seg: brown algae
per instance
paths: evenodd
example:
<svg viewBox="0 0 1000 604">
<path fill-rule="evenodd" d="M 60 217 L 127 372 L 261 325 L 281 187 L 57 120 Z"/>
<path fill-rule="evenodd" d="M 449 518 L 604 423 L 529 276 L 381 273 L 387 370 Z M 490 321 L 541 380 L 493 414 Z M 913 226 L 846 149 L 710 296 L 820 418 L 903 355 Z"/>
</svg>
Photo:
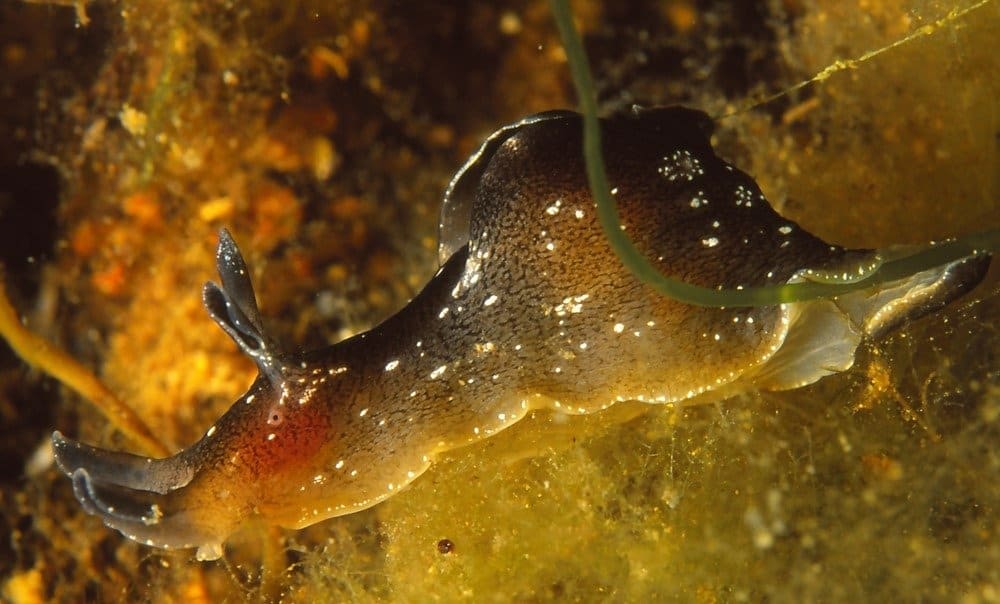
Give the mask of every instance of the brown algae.
<svg viewBox="0 0 1000 604">
<path fill-rule="evenodd" d="M 272 330 L 308 348 L 370 326 L 413 294 L 431 264 L 436 190 L 485 132 L 522 114 L 569 103 L 565 74 L 545 3 L 478 9 L 461 21 L 443 8 L 384 11 L 359 1 L 314 18 L 258 4 L 239 17 L 240 27 L 213 10 L 188 15 L 161 3 L 137 3 L 118 16 L 89 3 L 91 27 L 116 23 L 107 69 L 72 98 L 64 119 L 51 112 L 41 125 L 71 179 L 60 210 L 62 292 L 85 303 L 62 322 L 68 334 L 104 333 L 91 353 L 101 376 L 174 444 L 195 441 L 247 383 L 252 368 L 205 319 L 195 292 L 212 271 L 205 243 L 223 221 L 253 238 L 246 245 Z M 475 447 L 448 453 L 431 473 L 378 508 L 287 535 L 285 599 L 345 598 L 700 599 L 845 600 L 925 597 L 985 602 L 998 588 L 997 463 L 989 451 L 997 440 L 996 292 L 990 288 L 973 301 L 911 324 L 869 352 L 888 372 L 869 382 L 864 357 L 850 373 L 793 393 L 738 396 L 722 405 L 643 415 L 621 425 L 596 415 L 564 420 L 542 414 Z M 783 103 L 723 121 L 717 145 L 755 177 L 782 212 L 825 238 L 865 248 L 968 232 L 990 225 L 997 213 L 995 88 L 983 75 L 996 72 L 997 9 L 993 2 L 970 18 L 815 85 L 785 107 Z M 683 0 L 642 16 L 589 1 L 577 7 L 606 100 L 625 89 L 644 103 L 685 102 L 719 115 L 754 91 L 730 83 L 735 73 L 768 91 L 812 75 L 836 60 L 888 44 L 953 8 L 933 1 L 782 5 L 795 29 L 776 25 L 727 30 L 735 13 L 721 4 L 702 12 Z M 159 600 L 196 594 L 253 599 L 258 566 L 255 537 L 231 549 L 225 563 L 196 567 L 185 556 L 149 554 L 83 516 L 55 471 L 29 483 L 4 485 L 4 517 L 16 544 L 0 569 L 11 587 L 43 584 L 47 599 Z M 122 202 L 140 190 L 162 207 L 160 225 L 125 210 Z M 143 142 L 116 125 L 124 104 L 150 116 Z M 104 419 L 83 412 L 76 435 L 110 445 Z M 663 69 L 663 57 L 679 47 L 690 51 L 690 73 Z M 148 102 L 156 83 L 170 91 L 167 121 Z M 161 52 L 168 47 L 195 67 L 163 71 Z M 76 17 L 68 10 L 38 13 L 37 26 Z M 311 143 L 317 135 L 331 140 L 340 163 Z M 137 165 L 136 146 L 149 148 L 153 161 Z M 669 16 L 694 12 L 694 27 Z M 444 538 L 455 545 L 446 556 L 436 546 Z M 473 89 L 492 102 L 468 103 Z M 713 50 L 700 50 L 695 39 L 712 39 Z M 135 374 L 165 377 L 138 383 Z"/>
</svg>

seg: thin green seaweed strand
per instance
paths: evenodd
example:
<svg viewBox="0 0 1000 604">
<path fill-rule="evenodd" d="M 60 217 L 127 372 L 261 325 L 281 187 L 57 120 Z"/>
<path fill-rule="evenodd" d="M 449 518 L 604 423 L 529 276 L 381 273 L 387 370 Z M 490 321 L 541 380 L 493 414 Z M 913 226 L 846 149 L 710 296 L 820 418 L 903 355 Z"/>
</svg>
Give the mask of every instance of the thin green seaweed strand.
<svg viewBox="0 0 1000 604">
<path fill-rule="evenodd" d="M 623 264 L 641 280 L 662 294 L 688 304 L 707 307 L 733 307 L 762 306 L 833 297 L 896 280 L 979 253 L 994 253 L 1000 246 L 1000 229 L 977 233 L 928 247 L 906 257 L 885 261 L 866 278 L 851 282 L 803 282 L 777 286 L 751 287 L 738 290 L 701 287 L 666 276 L 648 261 L 622 229 L 615 203 L 612 199 L 602 156 L 597 105 L 588 62 L 580 37 L 575 27 L 567 0 L 548 0 L 560 34 L 583 117 L 583 149 L 589 185 L 598 207 L 598 217 L 607 239 Z"/>
</svg>

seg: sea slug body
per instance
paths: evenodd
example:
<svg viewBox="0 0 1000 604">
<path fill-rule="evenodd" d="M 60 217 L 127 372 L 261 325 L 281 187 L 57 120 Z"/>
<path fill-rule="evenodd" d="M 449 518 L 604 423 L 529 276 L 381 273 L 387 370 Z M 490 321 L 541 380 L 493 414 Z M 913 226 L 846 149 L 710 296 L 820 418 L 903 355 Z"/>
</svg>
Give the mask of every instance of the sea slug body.
<svg viewBox="0 0 1000 604">
<path fill-rule="evenodd" d="M 221 232 L 217 262 L 223 285 L 206 284 L 203 300 L 211 316 L 258 365 L 259 375 L 250 388 L 195 444 L 166 459 L 152 459 L 94 448 L 53 434 L 56 458 L 84 508 L 132 539 L 166 548 L 197 547 L 200 560 L 217 558 L 227 537 L 251 516 L 292 529 L 366 508 L 394 494 L 426 470 L 438 453 L 491 436 L 541 407 L 574 414 L 596 412 L 622 400 L 677 404 L 742 388 L 793 389 L 850 366 L 861 337 L 878 335 L 907 317 L 934 309 L 974 286 L 986 271 L 988 256 L 971 257 L 894 283 L 828 300 L 753 308 L 714 309 L 689 306 L 661 296 L 633 276 L 615 257 L 598 223 L 582 163 L 580 117 L 569 111 L 541 113 L 496 131 L 460 170 L 447 189 L 441 215 L 440 270 L 404 309 L 369 331 L 315 352 L 283 353 L 264 331 L 246 265 L 229 233 Z M 709 144 L 711 121 L 700 112 L 677 107 L 634 111 L 602 121 L 603 153 L 623 227 L 642 253 L 664 273 L 709 288 L 735 288 L 786 283 L 812 272 L 837 274 L 870 264 L 874 251 L 845 249 L 825 243 L 773 211 L 752 178 L 717 157 Z"/>
</svg>

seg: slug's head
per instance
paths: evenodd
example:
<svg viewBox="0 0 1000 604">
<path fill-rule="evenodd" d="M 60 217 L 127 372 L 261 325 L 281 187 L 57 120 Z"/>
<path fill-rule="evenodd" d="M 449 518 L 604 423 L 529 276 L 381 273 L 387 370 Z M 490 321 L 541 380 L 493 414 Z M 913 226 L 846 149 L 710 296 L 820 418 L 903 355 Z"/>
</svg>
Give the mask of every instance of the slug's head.
<svg viewBox="0 0 1000 604">
<path fill-rule="evenodd" d="M 163 548 L 198 548 L 198 559 L 216 559 L 222 554 L 221 545 L 248 517 L 258 514 L 281 524 L 271 511 L 281 509 L 280 501 L 271 499 L 289 491 L 289 482 L 298 481 L 327 440 L 328 424 L 321 406 L 313 400 L 328 376 L 306 374 L 300 365 L 292 366 L 265 336 L 247 268 L 232 238 L 223 230 L 216 259 L 223 285 L 206 284 L 203 299 L 210 315 L 257 364 L 261 375 L 247 394 L 240 398 L 198 443 L 169 458 L 154 459 L 96 448 L 53 434 L 55 458 L 59 468 L 71 478 L 76 497 L 87 512 L 101 517 L 106 525 L 139 542 Z"/>
<path fill-rule="evenodd" d="M 71 478 L 75 495 L 86 512 L 100 517 L 107 526 L 138 542 L 162 548 L 198 548 L 198 559 L 217 559 L 221 554 L 221 544 L 234 528 L 219 522 L 199 506 L 191 506 L 186 488 L 197 472 L 178 455 L 163 459 L 154 459 L 96 448 L 70 440 L 55 432 L 52 437 L 57 465 Z"/>
</svg>

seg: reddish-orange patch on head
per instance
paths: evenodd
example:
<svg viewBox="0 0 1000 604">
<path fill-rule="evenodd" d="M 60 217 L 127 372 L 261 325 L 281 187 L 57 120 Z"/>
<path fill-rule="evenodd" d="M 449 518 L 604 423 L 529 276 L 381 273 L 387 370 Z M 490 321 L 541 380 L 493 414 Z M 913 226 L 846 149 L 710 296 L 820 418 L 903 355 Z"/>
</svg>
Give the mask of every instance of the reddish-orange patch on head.
<svg viewBox="0 0 1000 604">
<path fill-rule="evenodd" d="M 269 407 L 266 414 L 255 428 L 248 431 L 245 441 L 241 443 L 244 450 L 241 456 L 251 476 L 261 483 L 272 482 L 281 482 L 290 475 L 296 475 L 298 470 L 308 467 L 327 441 L 330 430 L 329 419 L 321 405 L 292 403 L 285 405 L 274 404 Z"/>
</svg>

